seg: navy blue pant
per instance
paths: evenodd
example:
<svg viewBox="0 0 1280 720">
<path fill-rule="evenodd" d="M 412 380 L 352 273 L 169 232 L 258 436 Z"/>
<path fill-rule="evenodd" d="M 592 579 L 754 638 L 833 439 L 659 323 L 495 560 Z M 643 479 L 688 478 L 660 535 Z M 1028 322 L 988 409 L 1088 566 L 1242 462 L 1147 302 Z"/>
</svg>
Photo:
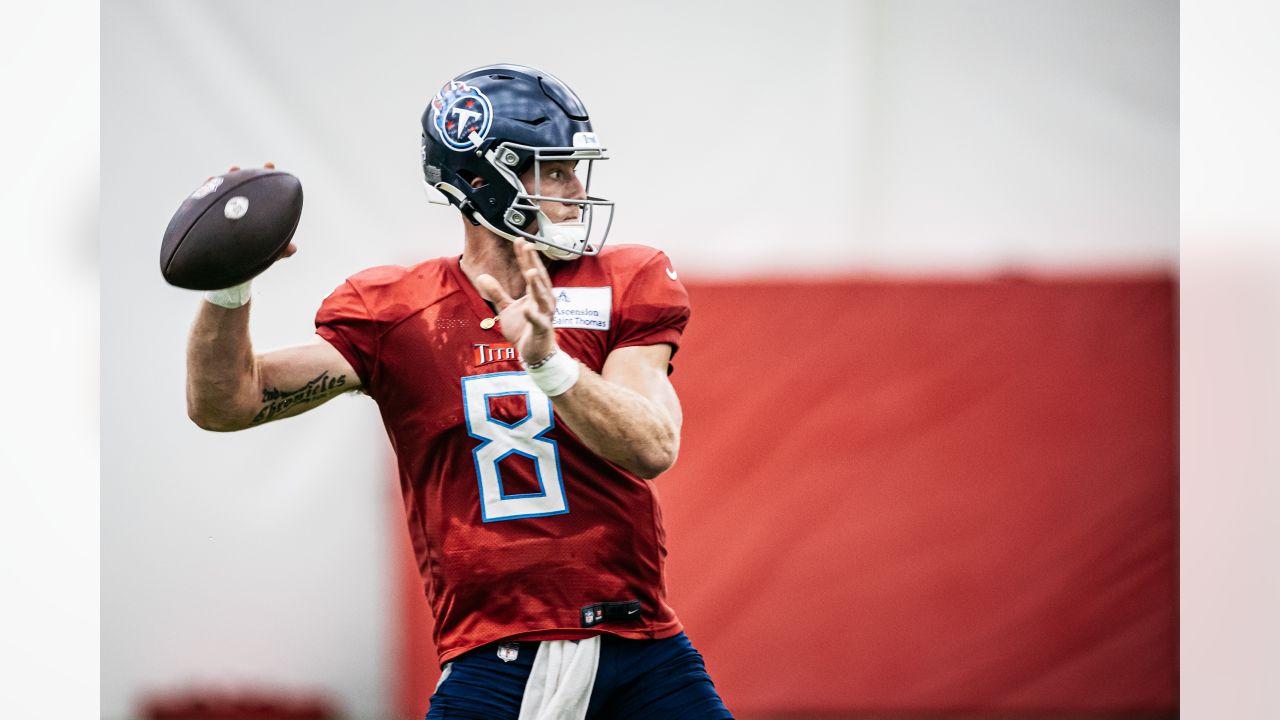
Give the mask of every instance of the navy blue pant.
<svg viewBox="0 0 1280 720">
<path fill-rule="evenodd" d="M 629 640 L 606 634 L 602 636 L 600 660 L 587 715 L 588 720 L 732 720 L 732 716 L 718 696 L 701 656 L 691 644 L 685 634 L 660 640 Z M 482 646 L 451 661 L 448 675 L 432 696 L 427 720 L 516 720 L 537 648 L 537 642 L 521 642 L 516 659 L 505 663 L 498 655 L 499 642 Z"/>
</svg>

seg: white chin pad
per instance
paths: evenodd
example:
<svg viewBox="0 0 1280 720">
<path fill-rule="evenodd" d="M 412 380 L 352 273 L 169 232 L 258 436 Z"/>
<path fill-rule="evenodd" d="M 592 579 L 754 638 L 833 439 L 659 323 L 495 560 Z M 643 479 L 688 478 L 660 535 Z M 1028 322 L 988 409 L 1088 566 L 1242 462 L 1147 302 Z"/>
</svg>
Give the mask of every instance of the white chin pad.
<svg viewBox="0 0 1280 720">
<path fill-rule="evenodd" d="M 545 244 L 541 242 L 536 242 L 535 245 L 538 250 L 546 256 L 555 260 L 568 260 L 580 257 L 579 255 L 551 246 Z"/>
<path fill-rule="evenodd" d="M 540 235 L 561 247 L 555 247 L 541 242 L 537 243 L 538 249 L 550 258 L 561 260 L 577 258 L 586 245 L 587 227 L 583 222 L 576 220 L 557 223 L 550 222 L 546 215 L 540 212 L 538 216 Z M 571 248 L 579 252 L 574 252 L 562 248 Z"/>
</svg>

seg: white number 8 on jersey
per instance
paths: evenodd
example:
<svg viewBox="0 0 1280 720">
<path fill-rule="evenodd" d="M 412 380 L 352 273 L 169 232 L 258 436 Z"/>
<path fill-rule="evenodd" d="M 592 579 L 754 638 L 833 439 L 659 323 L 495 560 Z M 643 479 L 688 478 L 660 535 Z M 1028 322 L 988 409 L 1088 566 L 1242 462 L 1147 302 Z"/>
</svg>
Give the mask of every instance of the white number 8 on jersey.
<svg viewBox="0 0 1280 720">
<path fill-rule="evenodd" d="M 473 451 L 479 486 L 483 522 L 489 522 L 569 513 L 565 496 L 556 441 L 542 436 L 555 426 L 551 400 L 537 388 L 525 372 L 501 372 L 462 378 L 463 404 L 468 433 L 482 442 Z M 540 490 L 534 493 L 510 495 L 504 492 L 498 463 L 513 453 L 529 458 L 533 463 Z M 494 396 L 524 395 L 528 414 L 522 419 L 510 424 L 493 418 L 489 410 L 489 399 Z"/>
</svg>

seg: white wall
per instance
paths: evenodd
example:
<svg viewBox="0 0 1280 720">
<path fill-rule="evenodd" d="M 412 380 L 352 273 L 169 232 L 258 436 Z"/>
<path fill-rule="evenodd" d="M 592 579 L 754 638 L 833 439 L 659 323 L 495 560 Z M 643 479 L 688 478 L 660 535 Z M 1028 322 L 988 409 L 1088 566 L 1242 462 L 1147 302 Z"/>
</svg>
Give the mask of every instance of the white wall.
<svg viewBox="0 0 1280 720">
<path fill-rule="evenodd" d="M 1176 264 L 1178 189 L 1178 84 L 1177 3 L 1158 0 L 1136 2 L 1031 0 L 995 3 L 988 0 L 894 0 L 877 13 L 874 84 L 867 103 L 873 112 L 863 233 L 857 263 L 899 270 L 978 270 L 1016 267 L 1090 269 Z"/>
<path fill-rule="evenodd" d="M 270 159 L 303 179 L 307 199 L 295 256 L 258 280 L 253 335 L 263 348 L 308 340 L 313 312 L 328 291 L 361 267 L 458 252 L 459 222 L 454 211 L 425 204 L 419 182 L 418 117 L 434 90 L 452 74 L 489 62 L 522 62 L 553 71 L 580 92 L 613 156 L 597 190 L 620 203 L 612 241 L 662 245 L 689 276 L 1170 266 L 1176 262 L 1177 4 L 1128 0 L 987 0 L 859 2 L 446 3 L 218 2 L 140 0 L 106 3 L 102 10 L 102 705 L 105 718 L 126 717 L 138 691 L 200 681 L 330 688 L 358 719 L 384 714 L 392 675 L 388 523 L 396 523 L 388 444 L 367 398 L 341 398 L 306 416 L 238 435 L 209 435 L 186 422 L 183 406 L 183 347 L 199 296 L 166 286 L 157 272 L 159 238 L 172 210 L 206 175 Z"/>
</svg>

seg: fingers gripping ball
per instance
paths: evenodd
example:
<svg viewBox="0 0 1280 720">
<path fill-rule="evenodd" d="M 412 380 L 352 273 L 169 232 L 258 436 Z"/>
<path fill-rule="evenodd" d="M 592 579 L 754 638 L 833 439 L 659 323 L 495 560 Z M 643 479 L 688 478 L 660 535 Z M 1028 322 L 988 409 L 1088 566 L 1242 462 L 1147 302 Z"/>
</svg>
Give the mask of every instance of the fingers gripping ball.
<svg viewBox="0 0 1280 720">
<path fill-rule="evenodd" d="M 165 231 L 160 254 L 160 268 L 165 281 L 178 287 L 196 290 L 216 290 L 241 284 L 266 270 L 288 247 L 301 216 L 303 197 L 300 181 L 291 174 L 269 167 L 231 171 L 211 178 L 192 193 L 178 208 Z"/>
</svg>

